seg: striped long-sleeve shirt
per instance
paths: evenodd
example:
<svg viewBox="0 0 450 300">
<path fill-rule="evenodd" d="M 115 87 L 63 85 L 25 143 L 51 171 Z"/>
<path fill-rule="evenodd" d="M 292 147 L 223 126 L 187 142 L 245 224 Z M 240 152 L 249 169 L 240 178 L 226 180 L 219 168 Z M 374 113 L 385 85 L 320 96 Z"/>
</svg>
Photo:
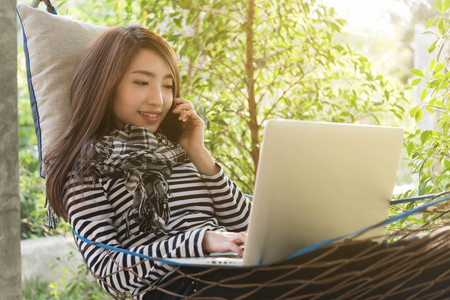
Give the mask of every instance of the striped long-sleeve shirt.
<svg viewBox="0 0 450 300">
<path fill-rule="evenodd" d="M 107 177 L 98 179 L 86 178 L 81 182 L 71 177 L 66 184 L 65 193 L 71 226 L 81 236 L 95 242 L 102 243 L 150 256 L 166 258 L 177 257 L 192 257 L 205 256 L 201 245 L 206 230 L 245 231 L 247 228 L 251 204 L 232 181 L 221 170 L 218 174 L 211 176 L 200 174 L 192 163 L 175 166 L 171 176 L 168 180 L 170 191 L 169 199 L 170 215 L 167 234 L 157 235 L 140 232 L 137 223 L 132 220 L 129 225 L 130 233 L 127 237 L 126 215 L 133 202 L 133 196 L 126 190 L 124 179 Z M 169 265 L 151 260 L 144 260 L 136 256 L 115 251 L 109 256 L 107 250 L 87 244 L 76 237 L 77 244 L 91 271 L 105 280 L 100 282 L 105 290 L 112 292 L 129 292 L 134 295 L 147 286 L 141 279 L 154 283 L 168 275 L 173 268 Z M 123 270 L 123 267 L 132 269 Z"/>
</svg>

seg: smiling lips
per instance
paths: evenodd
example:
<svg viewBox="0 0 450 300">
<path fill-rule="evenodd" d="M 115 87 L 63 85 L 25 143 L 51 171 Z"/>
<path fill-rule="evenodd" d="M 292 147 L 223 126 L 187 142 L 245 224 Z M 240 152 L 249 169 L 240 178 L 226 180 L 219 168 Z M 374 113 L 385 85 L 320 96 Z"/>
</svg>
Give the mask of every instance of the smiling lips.
<svg viewBox="0 0 450 300">
<path fill-rule="evenodd" d="M 149 122 L 153 123 L 158 121 L 160 116 L 161 112 L 158 111 L 146 112 L 139 111 L 140 115 L 146 120 Z"/>
</svg>

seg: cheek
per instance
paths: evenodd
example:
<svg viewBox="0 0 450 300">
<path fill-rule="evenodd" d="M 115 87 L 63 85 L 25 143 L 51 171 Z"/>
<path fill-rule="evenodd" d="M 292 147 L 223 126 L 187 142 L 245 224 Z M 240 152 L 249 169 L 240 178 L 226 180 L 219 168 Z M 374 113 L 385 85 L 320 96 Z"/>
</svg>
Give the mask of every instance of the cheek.
<svg viewBox="0 0 450 300">
<path fill-rule="evenodd" d="M 117 94 L 113 101 L 113 111 L 115 116 L 120 116 L 124 111 L 127 107 L 126 99 Z"/>
<path fill-rule="evenodd" d="M 131 100 L 134 97 L 130 97 L 130 93 L 128 92 L 126 88 L 118 86 L 120 87 L 117 90 L 112 104 L 113 114 L 116 120 L 118 120 L 122 122 L 127 122 L 129 118 L 129 113 L 133 108 L 133 104 Z"/>
<path fill-rule="evenodd" d="M 170 113 L 172 107 L 173 101 L 173 97 L 171 93 L 170 96 L 165 97 L 163 106 L 166 113 Z"/>
<path fill-rule="evenodd" d="M 138 104 L 136 100 L 137 99 L 139 99 L 138 96 L 134 90 L 124 85 L 125 86 L 119 86 L 119 88 L 117 89 L 113 104 L 114 112 L 120 114 L 121 112 L 125 112 L 131 110 Z"/>
<path fill-rule="evenodd" d="M 123 126 L 126 121 L 127 120 L 123 117 L 127 114 L 124 113 L 123 107 L 124 107 L 120 98 L 116 96 L 112 104 L 112 115 L 117 127 L 120 128 Z"/>
</svg>

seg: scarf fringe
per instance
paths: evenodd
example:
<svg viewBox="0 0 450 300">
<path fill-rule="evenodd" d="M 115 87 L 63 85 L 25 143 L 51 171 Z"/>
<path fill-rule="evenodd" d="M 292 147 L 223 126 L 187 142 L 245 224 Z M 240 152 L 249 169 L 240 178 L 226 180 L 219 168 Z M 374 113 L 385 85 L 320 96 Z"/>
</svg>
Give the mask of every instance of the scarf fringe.
<svg viewBox="0 0 450 300">
<path fill-rule="evenodd" d="M 55 215 L 54 211 L 50 205 L 49 206 L 48 198 L 46 198 L 44 206 L 44 208 L 47 208 L 46 216 L 45 216 L 44 220 L 47 222 L 49 230 L 54 230 L 56 227 L 59 220 Z"/>
<path fill-rule="evenodd" d="M 166 181 L 162 178 L 158 179 L 152 178 L 146 180 L 147 182 L 143 189 L 141 185 L 135 192 L 133 206 L 127 213 L 126 223 L 127 227 L 127 237 L 129 237 L 130 225 L 130 219 L 134 219 L 138 223 L 140 231 L 150 233 L 160 232 L 166 234 L 170 228 L 166 228 L 170 217 L 170 209 L 168 200 L 169 191 L 169 187 Z M 147 199 L 152 199 L 152 201 L 148 201 Z"/>
</svg>

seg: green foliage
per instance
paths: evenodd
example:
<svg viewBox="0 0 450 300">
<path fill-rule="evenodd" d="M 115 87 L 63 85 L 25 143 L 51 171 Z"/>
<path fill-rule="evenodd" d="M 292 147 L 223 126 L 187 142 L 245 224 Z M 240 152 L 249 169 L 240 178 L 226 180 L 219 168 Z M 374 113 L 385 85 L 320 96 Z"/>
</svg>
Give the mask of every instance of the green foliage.
<svg viewBox="0 0 450 300">
<path fill-rule="evenodd" d="M 244 191 L 251 193 L 257 164 L 262 132 L 266 119 L 279 118 L 356 123 L 371 123 L 393 125 L 404 116 L 406 102 L 403 91 L 380 76 L 372 73 L 370 62 L 345 44 L 336 44 L 334 37 L 340 30 L 345 21 L 336 17 L 333 9 L 321 5 L 319 1 L 282 0 L 278 1 L 216 0 L 163 0 L 155 2 L 123 0 L 119 1 L 93 1 L 92 6 L 94 11 L 101 6 L 105 9 L 99 14 L 106 17 L 100 23 L 106 25 L 132 23 L 144 25 L 165 37 L 171 44 L 179 56 L 182 72 L 183 96 L 192 101 L 207 124 L 206 142 L 215 157 Z M 78 8 L 69 8 L 68 13 L 78 12 Z"/>
<path fill-rule="evenodd" d="M 438 14 L 426 22 L 427 33 L 435 35 L 436 39 L 427 50 L 432 57 L 427 70 L 412 69 L 411 73 L 417 77 L 411 81 L 411 87 L 415 87 L 422 83 L 426 83 L 420 94 L 420 104 L 410 109 L 410 116 L 416 123 L 420 122 L 426 112 L 436 117 L 437 121 L 433 129 L 422 130 L 416 127 L 406 134 L 405 145 L 412 174 L 418 176 L 418 187 L 399 196 L 399 198 L 439 193 L 450 190 L 450 158 L 449 154 L 450 144 L 449 132 L 450 124 L 449 79 L 448 64 L 449 60 L 448 35 L 450 28 L 448 20 L 450 0 L 437 0 L 435 4 Z M 425 225 L 432 226 L 436 222 L 450 219 L 448 214 L 438 215 L 434 213 L 425 212 L 390 225 L 388 230 L 406 230 L 415 229 Z M 396 214 L 400 211 L 411 209 L 419 203 L 410 203 L 409 204 L 399 205 L 391 208 L 391 214 Z M 436 30 L 428 30 L 434 25 Z"/>
<path fill-rule="evenodd" d="M 27 279 L 25 279 L 22 283 L 22 299 L 31 300 L 40 300 L 49 299 L 47 290 L 48 284 L 48 283 L 43 280 L 42 277 L 38 277 L 31 280 Z"/>
<path fill-rule="evenodd" d="M 43 281 L 41 277 L 31 280 L 25 280 L 22 285 L 22 299 L 27 300 L 46 300 L 50 299 L 61 300 L 110 300 L 112 297 L 108 293 L 101 289 L 100 285 L 85 276 L 67 282 L 63 280 L 59 283 Z"/>
<path fill-rule="evenodd" d="M 42 279 L 42 277 L 38 277 L 31 280 L 25 280 L 22 285 L 22 299 L 31 300 L 42 300 L 46 299 L 65 300 L 83 300 L 87 299 L 92 300 L 104 300 L 111 299 L 111 296 L 105 291 L 101 287 L 98 283 L 93 280 L 84 264 L 78 266 L 78 270 L 74 271 L 66 269 L 60 270 L 63 272 L 63 276 L 61 280 L 57 282 L 47 282 Z M 70 253 L 67 258 L 61 258 L 68 260 L 72 259 L 74 253 Z M 59 257 L 55 265 L 61 260 Z"/>
<path fill-rule="evenodd" d="M 448 35 L 450 28 L 448 21 L 448 16 L 450 5 L 450 0 L 437 0 L 435 5 L 438 12 L 436 16 L 431 18 L 426 24 L 427 32 L 434 34 L 436 38 L 427 51 L 434 57 L 430 62 L 427 70 L 414 69 L 410 72 L 416 76 L 411 85 L 416 86 L 422 82 L 426 84 L 421 92 L 419 105 L 414 107 L 410 111 L 410 116 L 417 122 L 421 121 L 425 112 L 436 116 L 437 122 L 433 129 L 425 130 L 415 129 L 408 134 L 406 146 L 413 174 L 417 174 L 419 179 L 419 187 L 417 191 L 419 195 L 442 192 L 450 189 L 450 159 L 449 152 L 450 144 L 449 131 L 450 125 L 449 80 L 448 63 L 449 59 L 448 48 Z M 435 30 L 429 30 L 434 26 Z"/>
<path fill-rule="evenodd" d="M 192 1 L 184 9 L 184 18 L 193 22 L 183 22 L 191 25 L 195 35 L 183 33 L 183 29 L 173 25 L 166 36 L 174 43 L 183 63 L 186 94 L 192 97 L 197 106 L 203 106 L 209 130 L 208 145 L 220 162 L 225 165 L 234 180 L 240 182 L 246 191 L 251 191 L 257 164 L 257 157 L 264 121 L 273 118 L 279 118 L 356 123 L 379 123 L 383 112 L 390 112 L 399 118 L 403 116 L 404 95 L 380 76 L 373 75 L 370 70 L 370 63 L 347 45 L 334 44 L 334 36 L 346 21 L 335 18 L 333 9 L 322 6 L 315 1 L 287 1 L 258 1 L 255 5 L 255 15 L 254 20 L 242 13 L 235 17 L 228 17 L 236 11 L 247 12 L 250 1 L 226 2 L 211 3 L 211 9 L 205 9 L 205 5 Z M 253 78 L 248 77 L 249 46 L 253 60 Z M 178 14 L 183 11 L 181 5 L 173 10 Z M 250 32 L 245 25 L 254 21 Z M 253 37 L 251 45 L 247 44 L 250 33 Z M 182 33 L 173 38 L 171 32 Z"/>
<path fill-rule="evenodd" d="M 98 283 L 94 281 L 88 272 L 85 265 L 83 264 L 78 267 L 78 271 L 76 272 L 69 270 L 63 270 L 66 274 L 64 277 L 70 276 L 71 280 L 61 279 L 60 282 L 51 282 L 48 286 L 48 295 L 50 295 L 52 299 L 61 300 L 71 299 L 76 300 L 82 300 L 86 299 L 93 300 L 104 300 L 111 299 L 111 295 L 104 291 Z"/>
<path fill-rule="evenodd" d="M 206 142 L 208 147 L 230 176 L 246 192 L 251 194 L 259 155 L 259 150 L 265 121 L 276 118 L 355 123 L 371 123 L 387 125 L 398 125 L 405 112 L 406 100 L 402 88 L 393 84 L 380 75 L 372 74 L 370 62 L 347 45 L 335 43 L 335 35 L 340 32 L 345 20 L 335 17 L 334 9 L 322 5 L 320 1 L 308 0 L 253 1 L 249 0 L 228 1 L 216 0 L 162 0 L 157 2 L 122 0 L 96 0 L 88 2 L 78 1 L 66 6 L 65 1 L 57 3 L 60 15 L 70 15 L 79 20 L 106 26 L 134 23 L 143 25 L 159 33 L 169 41 L 179 56 L 182 75 L 183 89 L 182 95 L 193 102 L 207 126 Z M 25 175 L 23 189 L 24 216 L 32 216 L 33 203 L 39 207 L 43 205 L 43 184 L 37 176 L 37 161 L 31 162 L 32 158 L 37 156 L 30 111 L 22 108 L 21 127 L 24 132 L 21 153 L 21 165 L 28 165 L 21 171 Z M 43 217 L 44 210 L 40 209 L 32 223 Z"/>
<path fill-rule="evenodd" d="M 356 123 L 371 123 L 387 125 L 398 125 L 405 112 L 406 100 L 402 88 L 393 84 L 380 75 L 372 74 L 370 62 L 347 45 L 335 43 L 335 35 L 340 32 L 345 20 L 337 18 L 333 8 L 326 7 L 316 0 L 282 0 L 278 1 L 228 0 L 163 0 L 155 2 L 124 0 L 93 0 L 95 1 L 57 2 L 58 14 L 71 16 L 79 20 L 106 26 L 135 23 L 145 26 L 159 33 L 169 41 L 179 56 L 183 86 L 182 96 L 192 101 L 207 125 L 206 143 L 216 159 L 222 165 L 233 180 L 247 193 L 251 193 L 259 155 L 259 150 L 265 121 L 276 118 Z M 31 113 L 23 110 L 26 120 L 24 139 L 32 136 Z M 34 174 L 37 169 L 26 169 Z"/>
</svg>

